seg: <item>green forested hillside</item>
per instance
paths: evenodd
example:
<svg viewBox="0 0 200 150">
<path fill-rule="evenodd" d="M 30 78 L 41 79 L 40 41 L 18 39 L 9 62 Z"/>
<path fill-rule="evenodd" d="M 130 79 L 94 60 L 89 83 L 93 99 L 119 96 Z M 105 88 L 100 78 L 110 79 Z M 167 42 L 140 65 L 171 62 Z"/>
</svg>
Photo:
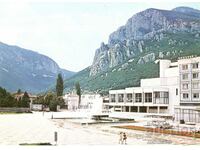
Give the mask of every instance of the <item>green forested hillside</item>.
<svg viewBox="0 0 200 150">
<path fill-rule="evenodd" d="M 156 58 L 154 59 L 169 59 L 173 61 L 177 60 L 178 57 L 183 56 L 195 55 L 200 56 L 200 37 L 198 37 L 196 33 L 184 32 L 177 32 L 175 33 L 164 33 L 164 37 L 159 41 L 154 39 L 150 40 L 144 40 L 144 51 L 136 56 L 117 66 L 108 70 L 107 72 L 100 73 L 95 76 L 89 76 L 90 69 L 89 67 L 81 71 L 74 76 L 69 79 L 65 81 L 65 91 L 69 91 L 74 89 L 74 85 L 76 82 L 80 82 L 81 88 L 85 91 L 90 91 L 104 93 L 108 92 L 109 89 L 116 89 L 134 86 L 140 86 L 140 79 L 145 78 L 149 78 L 158 77 L 159 68 L 158 64 L 155 64 L 154 61 L 145 62 L 144 64 L 138 64 L 138 60 L 142 57 L 151 53 L 154 53 Z M 163 53 L 163 58 L 160 58 L 159 53 Z"/>
</svg>

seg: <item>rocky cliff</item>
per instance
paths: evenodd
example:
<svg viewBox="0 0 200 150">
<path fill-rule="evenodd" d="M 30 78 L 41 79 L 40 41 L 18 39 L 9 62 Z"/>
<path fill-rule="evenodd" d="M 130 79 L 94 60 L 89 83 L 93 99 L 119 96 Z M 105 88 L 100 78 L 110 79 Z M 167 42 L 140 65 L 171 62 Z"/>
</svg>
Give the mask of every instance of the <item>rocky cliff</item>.
<svg viewBox="0 0 200 150">
<path fill-rule="evenodd" d="M 184 7 L 178 7 L 171 10 L 165 10 L 153 9 L 151 8 L 138 13 L 131 17 L 124 26 L 122 26 L 116 31 L 109 35 L 109 39 L 107 44 L 103 43 L 101 44 L 100 48 L 96 50 L 95 56 L 91 68 L 90 72 L 90 76 L 93 76 L 104 71 L 106 71 L 110 68 L 114 67 L 132 58 L 139 57 L 138 64 L 146 63 L 150 61 L 155 61 L 156 57 L 163 58 L 164 55 L 169 56 L 170 52 L 159 51 L 155 52 L 150 51 L 151 47 L 149 47 L 149 40 L 160 42 L 163 38 L 167 38 L 167 35 L 171 33 L 175 34 L 181 32 L 189 33 L 194 34 L 195 37 L 199 37 L 200 33 L 200 11 L 192 8 Z M 183 41 L 176 41 L 169 39 L 167 44 L 171 44 L 188 45 Z M 173 54 L 181 52 L 182 51 L 177 51 Z"/>
</svg>

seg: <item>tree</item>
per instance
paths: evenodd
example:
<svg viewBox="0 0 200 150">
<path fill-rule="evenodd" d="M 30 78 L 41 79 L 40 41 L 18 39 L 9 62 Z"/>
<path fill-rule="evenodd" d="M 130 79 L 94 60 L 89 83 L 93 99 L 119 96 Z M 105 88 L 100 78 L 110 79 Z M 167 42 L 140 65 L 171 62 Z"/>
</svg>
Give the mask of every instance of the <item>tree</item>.
<svg viewBox="0 0 200 150">
<path fill-rule="evenodd" d="M 28 93 L 25 91 L 21 101 L 21 107 L 29 107 L 30 105 L 29 106 L 30 102 L 30 99 Z"/>
<path fill-rule="evenodd" d="M 58 103 L 58 105 L 61 107 L 59 108 L 64 108 L 65 104 L 65 102 L 63 98 L 64 97 L 57 97 L 57 99 L 56 99 Z"/>
<path fill-rule="evenodd" d="M 44 102 L 45 106 L 48 106 L 51 112 L 52 111 L 57 111 L 57 107 L 58 103 L 57 98 L 55 94 L 50 92 L 49 94 L 48 92 L 44 99 Z"/>
<path fill-rule="evenodd" d="M 17 106 L 17 102 L 13 96 L 3 88 L 0 87 L 0 107 L 16 107 Z"/>
<path fill-rule="evenodd" d="M 64 86 L 63 79 L 61 73 L 59 73 L 57 78 L 56 89 L 56 93 L 57 97 L 60 96 L 64 95 L 63 94 Z"/>
<path fill-rule="evenodd" d="M 33 102 L 33 104 L 40 104 L 44 105 L 44 95 L 41 95 L 37 96 L 37 97 Z"/>
<path fill-rule="evenodd" d="M 56 101 L 56 95 L 53 93 L 50 92 L 48 93 L 47 94 L 44 98 L 44 102 L 42 103 L 46 106 L 45 107 L 49 106 L 51 101 Z"/>
<path fill-rule="evenodd" d="M 21 89 L 18 89 L 17 94 L 21 94 L 22 90 L 21 92 Z"/>
<path fill-rule="evenodd" d="M 81 99 L 81 90 L 79 82 L 78 81 L 75 85 L 76 93 L 79 97 L 79 101 L 78 104 L 80 107 Z"/>
<path fill-rule="evenodd" d="M 49 106 L 50 111 L 57 111 L 57 109 L 58 101 L 56 100 L 51 100 Z"/>
</svg>

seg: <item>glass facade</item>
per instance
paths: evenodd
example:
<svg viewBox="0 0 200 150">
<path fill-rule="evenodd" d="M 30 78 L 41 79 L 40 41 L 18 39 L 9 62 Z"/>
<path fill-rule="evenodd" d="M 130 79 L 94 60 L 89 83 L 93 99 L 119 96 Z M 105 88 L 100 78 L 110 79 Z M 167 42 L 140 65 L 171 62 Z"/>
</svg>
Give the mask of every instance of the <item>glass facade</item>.
<svg viewBox="0 0 200 150">
<path fill-rule="evenodd" d="M 179 108 L 175 109 L 175 117 L 176 121 L 184 120 L 186 122 L 193 122 L 200 123 L 200 111 L 195 110 L 191 109 L 182 109 Z"/>
<path fill-rule="evenodd" d="M 157 104 L 169 104 L 169 93 L 167 92 L 154 92 L 154 102 L 152 103 Z"/>
</svg>

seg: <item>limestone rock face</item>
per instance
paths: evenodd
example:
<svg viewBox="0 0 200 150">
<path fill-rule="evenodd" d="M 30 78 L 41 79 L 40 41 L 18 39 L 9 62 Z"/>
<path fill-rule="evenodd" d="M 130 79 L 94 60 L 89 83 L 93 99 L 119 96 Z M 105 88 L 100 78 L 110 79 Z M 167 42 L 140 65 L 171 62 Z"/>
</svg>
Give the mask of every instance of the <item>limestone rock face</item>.
<svg viewBox="0 0 200 150">
<path fill-rule="evenodd" d="M 149 62 L 155 61 L 155 54 L 153 53 L 149 53 L 151 54 L 148 54 L 142 57 L 138 60 L 138 64 L 143 64 Z"/>
<path fill-rule="evenodd" d="M 197 33 L 200 29 L 200 11 L 191 8 L 185 7 L 179 7 L 172 10 L 163 10 L 155 9 L 151 8 L 138 13 L 131 17 L 124 26 L 119 27 L 119 29 L 110 34 L 108 44 L 102 44 L 100 48 L 96 50 L 95 56 L 91 68 L 90 75 L 95 75 L 100 72 L 105 71 L 108 69 L 118 65 L 133 57 L 138 57 L 150 49 L 147 47 L 145 47 L 145 40 L 154 40 L 158 42 L 162 40 L 165 36 L 166 31 L 167 32 L 175 33 L 180 32 L 186 32 Z M 153 60 L 153 54 L 149 55 L 148 53 L 148 57 L 143 58 L 143 57 L 139 60 L 139 64 L 147 62 Z M 176 45 L 178 41 L 170 40 L 169 39 L 168 44 L 172 45 Z M 199 34 L 196 34 L 195 37 L 199 37 Z M 160 58 L 164 57 L 160 53 Z"/>
</svg>

